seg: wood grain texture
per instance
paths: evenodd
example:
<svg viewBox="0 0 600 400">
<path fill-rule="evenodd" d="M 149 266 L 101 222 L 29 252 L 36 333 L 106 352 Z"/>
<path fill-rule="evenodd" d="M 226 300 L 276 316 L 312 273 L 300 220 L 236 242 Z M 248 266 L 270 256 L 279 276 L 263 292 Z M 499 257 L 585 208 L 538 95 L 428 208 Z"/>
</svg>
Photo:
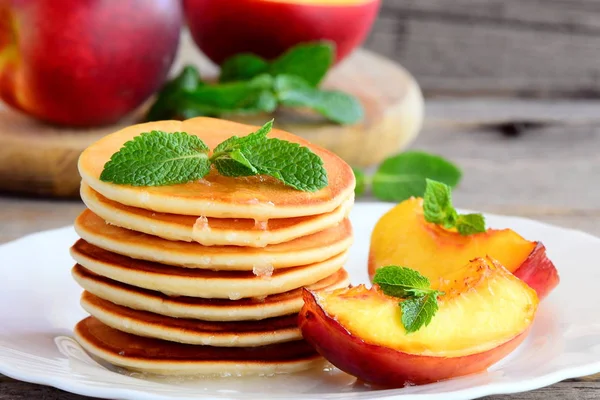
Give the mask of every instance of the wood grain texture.
<svg viewBox="0 0 600 400">
<path fill-rule="evenodd" d="M 426 115 L 425 126 L 427 130 L 456 128 L 460 129 L 494 127 L 506 125 L 589 125 L 600 124 L 600 100 L 593 100 L 575 99 L 571 100 L 561 99 L 546 99 L 542 100 L 507 98 L 478 97 L 462 99 L 458 101 L 454 98 L 440 98 L 426 99 Z"/>
<path fill-rule="evenodd" d="M 589 0 L 458 0 L 449 2 L 442 0 L 383 0 L 383 7 L 365 46 L 398 61 L 415 74 L 426 95 L 449 93 L 470 95 L 479 94 L 534 96 L 598 97 L 600 90 L 600 3 Z"/>
<path fill-rule="evenodd" d="M 493 102 L 489 99 L 474 99 L 467 101 L 448 99 L 427 103 L 428 123 L 411 147 L 441 154 L 459 163 L 464 168 L 464 179 L 453 197 L 460 207 L 531 218 L 569 228 L 580 229 L 600 236 L 600 188 L 595 183 L 600 172 L 600 122 L 588 119 L 593 113 L 591 104 L 586 112 L 581 111 L 582 118 L 569 119 L 579 110 L 567 103 L 558 103 L 546 110 L 546 103 L 529 102 L 524 105 L 539 116 L 562 115 L 555 123 L 523 128 L 515 135 L 507 136 L 504 128 L 499 129 L 496 117 L 500 114 L 502 124 L 514 122 L 513 116 L 529 114 L 508 102 Z M 0 243 L 35 231 L 69 225 L 84 207 L 79 201 L 67 201 L 22 199 L 15 197 L 0 197 Z M 485 400 L 584 400 L 600 398 L 600 374 L 562 382 L 530 392 L 488 397 Z M 42 386 L 19 382 L 0 376 L 0 400 L 49 399 L 84 400 L 85 398 Z M 477 112 L 485 114 L 488 121 L 482 129 L 477 123 L 464 125 L 460 122 Z M 480 110 L 477 104 L 494 104 Z M 429 119 L 429 115 L 438 115 L 438 121 Z M 367 201 L 372 198 L 366 197 L 358 201 Z"/>
</svg>

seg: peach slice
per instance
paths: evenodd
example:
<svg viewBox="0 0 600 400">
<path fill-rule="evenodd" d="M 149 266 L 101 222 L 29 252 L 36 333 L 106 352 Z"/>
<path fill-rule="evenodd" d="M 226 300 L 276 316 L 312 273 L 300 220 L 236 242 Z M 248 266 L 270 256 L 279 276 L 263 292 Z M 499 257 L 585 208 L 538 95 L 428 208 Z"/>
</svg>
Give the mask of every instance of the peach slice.
<svg viewBox="0 0 600 400">
<path fill-rule="evenodd" d="M 388 265 L 406 266 L 418 271 L 432 281 L 432 286 L 437 289 L 440 278 L 474 258 L 489 256 L 497 260 L 507 269 L 535 289 L 540 299 L 544 298 L 559 282 L 559 277 L 556 269 L 546 255 L 545 248 L 542 243 L 529 241 L 510 229 L 489 229 L 485 232 L 466 236 L 459 233 L 428 222 L 424 218 L 421 198 L 412 198 L 399 204 L 382 216 L 376 225 L 372 234 L 369 258 L 369 274 L 372 278 L 377 268 Z"/>
<path fill-rule="evenodd" d="M 406 333 L 401 321 L 400 299 L 384 295 L 376 285 L 369 290 L 363 285 L 346 289 L 314 291 L 304 290 L 305 304 L 299 315 L 299 325 L 305 339 L 315 347 L 317 351 L 338 368 L 368 383 L 390 387 L 402 386 L 408 383 L 423 384 L 474 373 L 484 370 L 510 353 L 524 340 L 534 319 L 539 301 L 535 291 L 492 258 L 478 258 L 447 275 L 446 279 L 440 281 L 439 288 L 446 293 L 438 298 L 439 309 L 429 324 L 413 333 Z"/>
</svg>

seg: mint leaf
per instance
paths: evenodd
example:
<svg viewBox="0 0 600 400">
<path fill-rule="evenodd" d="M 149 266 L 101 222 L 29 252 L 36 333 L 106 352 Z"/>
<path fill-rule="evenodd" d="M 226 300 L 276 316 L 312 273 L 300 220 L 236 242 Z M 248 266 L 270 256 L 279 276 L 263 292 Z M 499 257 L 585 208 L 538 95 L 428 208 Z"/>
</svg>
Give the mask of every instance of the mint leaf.
<svg viewBox="0 0 600 400">
<path fill-rule="evenodd" d="M 356 123 L 364 118 L 364 111 L 359 101 L 354 97 L 339 91 L 325 91 L 312 87 L 300 77 L 289 75 L 280 75 L 275 78 L 275 90 L 277 97 L 282 105 L 293 107 L 308 107 L 334 122 L 342 124 L 351 124 Z"/>
<path fill-rule="evenodd" d="M 461 235 L 468 235 L 476 233 L 481 233 L 486 231 L 485 222 L 485 218 L 480 214 L 462 214 L 457 217 L 456 227 L 458 231 Z"/>
<path fill-rule="evenodd" d="M 250 162 L 239 149 L 235 149 L 237 150 L 232 151 L 229 156 L 231 160 L 237 162 L 241 167 L 246 168 L 254 175 L 258 174 L 259 172 Z M 247 176 L 245 171 L 243 176 Z"/>
<path fill-rule="evenodd" d="M 423 205 L 424 217 L 426 221 L 440 225 L 447 229 L 454 228 L 462 235 L 467 235 L 486 231 L 484 216 L 480 214 L 458 214 L 452 204 L 451 193 L 450 187 L 440 182 L 427 179 L 425 192 L 423 200 Z"/>
<path fill-rule="evenodd" d="M 462 176 L 461 170 L 454 164 L 440 156 L 420 151 L 409 151 L 388 158 L 380 165 L 372 179 L 372 188 L 374 196 L 380 200 L 387 201 L 401 202 L 411 197 L 423 197 L 426 185 L 426 178 L 439 181 L 453 187 L 458 184 Z"/>
<path fill-rule="evenodd" d="M 327 173 L 320 158 L 307 147 L 275 138 L 267 138 L 267 134 L 271 131 L 273 124 L 272 119 L 256 131 L 244 137 L 233 136 L 217 146 L 211 157 L 208 156 L 209 149 L 199 138 L 183 132 L 167 133 L 159 131 L 144 133 L 127 142 L 105 165 L 100 177 L 101 180 L 118 184 L 128 184 L 136 186 L 157 186 L 188 182 L 203 178 L 209 171 L 211 163 L 214 163 L 218 171 L 223 175 L 232 177 L 258 175 L 269 175 L 298 190 L 314 192 L 328 185 Z"/>
<path fill-rule="evenodd" d="M 192 66 L 186 66 L 177 77 L 166 83 L 160 91 L 155 101 L 149 110 L 146 119 L 149 121 L 153 121 L 172 118 L 176 114 L 183 114 L 187 112 L 180 102 L 179 97 L 180 92 L 194 90 L 205 83 L 201 81 L 198 69 Z"/>
<path fill-rule="evenodd" d="M 274 76 L 283 74 L 296 76 L 306 81 L 309 86 L 316 87 L 326 74 L 333 63 L 335 50 L 334 43 L 323 41 L 312 43 L 300 44 L 289 49 L 270 64 L 269 73 Z"/>
<path fill-rule="evenodd" d="M 267 138 L 267 134 L 271 131 L 273 124 L 273 119 L 255 132 L 243 137 L 232 137 L 217 146 L 211 158 L 220 174 L 233 177 L 261 174 L 272 176 L 287 185 L 303 191 L 315 191 L 327 186 L 327 175 L 321 159 L 309 149 L 298 144 L 274 138 Z"/>
<path fill-rule="evenodd" d="M 423 206 L 424 216 L 426 221 L 444 226 L 446 228 L 451 228 L 455 226 L 458 215 L 452 204 L 451 193 L 450 187 L 440 182 L 439 182 L 428 179 L 426 181 L 426 187 L 423 199 Z"/>
<path fill-rule="evenodd" d="M 417 271 L 406 267 L 395 266 L 391 265 L 382 267 L 377 269 L 373 278 L 373 283 L 378 285 L 385 295 L 405 299 L 399 304 L 402 311 L 402 323 L 407 333 L 412 333 L 429 324 L 438 309 L 437 297 L 444 294 L 444 293 L 431 288 L 429 279 L 421 274 Z"/>
<path fill-rule="evenodd" d="M 142 134 L 125 143 L 121 149 L 106 163 L 100 176 L 100 180 L 117 184 L 127 184 L 135 186 L 157 186 L 183 183 L 203 178 L 209 171 L 210 163 L 208 156 L 208 147 L 198 137 L 182 132 L 168 133 L 160 131 L 150 131 Z"/>
<path fill-rule="evenodd" d="M 353 167 L 353 171 L 355 176 L 356 183 L 355 190 L 355 196 L 359 196 L 363 194 L 366 190 L 368 185 L 368 179 L 366 175 L 363 171 Z"/>
<path fill-rule="evenodd" d="M 432 291 L 426 295 L 407 299 L 401 302 L 400 305 L 402 312 L 402 323 L 407 333 L 412 333 L 417 331 L 422 327 L 429 325 L 433 317 L 438 310 L 437 296 L 440 294 L 436 291 Z"/>
<path fill-rule="evenodd" d="M 211 160 L 221 175 L 235 177 L 256 175 L 258 171 L 243 154 L 240 150 L 241 146 L 246 146 L 256 142 L 264 141 L 271 130 L 273 125 L 273 119 L 265 124 L 255 132 L 243 137 L 234 136 L 226 140 L 217 146 L 214 150 Z"/>
<path fill-rule="evenodd" d="M 262 58 L 256 55 L 248 53 L 242 53 L 231 57 L 224 61 L 221 67 L 221 71 L 219 80 L 221 83 L 235 81 L 243 81 L 251 79 L 258 75 L 266 72 L 269 68 L 269 63 Z"/>
<path fill-rule="evenodd" d="M 260 128 L 258 130 L 243 137 L 233 136 L 229 138 L 221 143 L 214 149 L 214 153 L 213 157 L 218 157 L 220 153 L 224 153 L 232 151 L 246 144 L 262 141 L 266 138 L 268 134 L 272 129 L 274 121 L 275 120 L 271 119 Z"/>
<path fill-rule="evenodd" d="M 377 283 L 386 295 L 403 298 L 412 296 L 423 295 L 431 292 L 429 279 L 422 275 L 417 271 L 409 268 L 396 266 L 386 266 L 376 270 L 375 274 L 373 278 L 373 283 Z"/>
<path fill-rule="evenodd" d="M 181 107 L 186 109 L 197 110 L 198 115 L 207 115 L 218 116 L 225 113 L 247 113 L 270 112 L 274 111 L 277 106 L 277 100 L 272 92 L 273 82 L 272 77 L 263 74 L 258 76 L 247 82 L 234 82 L 217 85 L 207 85 L 197 88 L 196 90 L 183 92 L 178 95 L 178 99 Z"/>
<path fill-rule="evenodd" d="M 320 158 L 309 149 L 298 144 L 275 138 L 270 138 L 264 141 L 255 141 L 244 145 L 240 150 L 247 160 L 258 170 L 259 174 L 269 175 L 298 190 L 313 192 L 323 188 L 328 185 L 327 173 Z"/>
</svg>

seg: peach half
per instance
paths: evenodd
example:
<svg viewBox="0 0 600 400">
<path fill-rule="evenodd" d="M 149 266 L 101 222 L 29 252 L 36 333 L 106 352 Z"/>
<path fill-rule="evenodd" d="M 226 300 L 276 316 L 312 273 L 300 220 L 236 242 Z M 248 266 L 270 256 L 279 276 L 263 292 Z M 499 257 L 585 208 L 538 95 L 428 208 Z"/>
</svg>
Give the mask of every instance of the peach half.
<svg viewBox="0 0 600 400">
<path fill-rule="evenodd" d="M 340 369 L 368 383 L 386 387 L 398 387 L 408 384 L 423 384 L 479 372 L 484 370 L 510 353 L 524 340 L 534 319 L 538 304 L 536 292 L 492 258 L 477 258 L 466 265 L 449 273 L 438 287 L 446 293 L 438 298 L 439 308 L 428 325 L 412 333 L 406 333 L 401 321 L 400 299 L 385 295 L 376 285 L 368 290 L 364 285 L 332 291 L 304 291 L 305 304 L 299 315 L 299 325 L 305 339 L 313 345 L 320 354 Z"/>
<path fill-rule="evenodd" d="M 431 281 L 433 288 L 437 288 L 448 273 L 477 257 L 489 256 L 498 261 L 509 271 L 535 289 L 541 300 L 559 283 L 559 276 L 554 264 L 548 259 L 543 243 L 528 241 L 511 229 L 489 229 L 485 232 L 466 236 L 459 233 L 428 222 L 424 218 L 421 198 L 413 198 L 402 202 L 382 216 L 374 228 L 371 239 L 368 267 L 371 279 L 378 268 L 389 265 L 405 266 L 417 270 Z"/>
</svg>

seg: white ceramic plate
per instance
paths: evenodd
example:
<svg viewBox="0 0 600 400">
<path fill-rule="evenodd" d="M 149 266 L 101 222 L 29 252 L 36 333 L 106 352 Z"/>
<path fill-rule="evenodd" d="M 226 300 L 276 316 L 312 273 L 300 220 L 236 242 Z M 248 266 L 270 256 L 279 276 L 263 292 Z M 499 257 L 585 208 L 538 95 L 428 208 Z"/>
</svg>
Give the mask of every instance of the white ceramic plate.
<svg viewBox="0 0 600 400">
<path fill-rule="evenodd" d="M 492 394 L 510 393 L 535 389 L 565 379 L 600 372 L 600 302 L 597 298 L 600 269 L 597 262 L 600 239 L 581 232 L 559 228 L 524 219 L 489 215 L 488 226 L 513 228 L 527 238 L 542 241 L 559 271 L 562 282 L 542 304 L 529 337 L 515 352 L 483 373 L 432 384 L 391 390 L 374 390 L 356 383 L 355 379 L 336 369 L 271 377 L 195 379 L 162 379 L 122 373 L 96 363 L 71 338 L 72 328 L 85 314 L 78 305 L 81 289 L 71 280 L 70 271 L 73 263 L 68 254 L 68 248 L 77 238 L 71 227 L 31 235 L 0 247 L 0 372 L 16 379 L 53 386 L 78 394 L 106 398 L 133 399 L 311 399 L 413 399 L 470 399 Z M 356 239 L 347 268 L 351 274 L 353 283 L 367 282 L 366 264 L 371 230 L 378 219 L 392 205 L 375 203 L 362 203 L 355 206 L 352 216 Z"/>
</svg>

